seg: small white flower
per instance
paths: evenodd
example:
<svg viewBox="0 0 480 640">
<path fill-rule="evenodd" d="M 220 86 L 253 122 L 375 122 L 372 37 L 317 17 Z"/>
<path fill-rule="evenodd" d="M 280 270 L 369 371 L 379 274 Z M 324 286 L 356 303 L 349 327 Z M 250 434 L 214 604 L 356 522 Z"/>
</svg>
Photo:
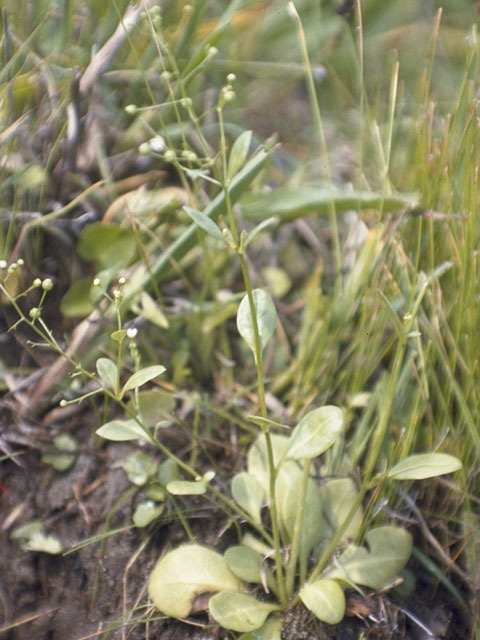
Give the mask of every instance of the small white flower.
<svg viewBox="0 0 480 640">
<path fill-rule="evenodd" d="M 127 331 L 127 337 L 131 339 L 135 338 L 137 336 L 138 332 L 137 328 L 128 328 Z"/>
<path fill-rule="evenodd" d="M 165 149 L 166 146 L 164 138 L 162 136 L 158 135 L 150 139 L 149 143 L 149 147 L 152 152 L 161 154 Z"/>
</svg>

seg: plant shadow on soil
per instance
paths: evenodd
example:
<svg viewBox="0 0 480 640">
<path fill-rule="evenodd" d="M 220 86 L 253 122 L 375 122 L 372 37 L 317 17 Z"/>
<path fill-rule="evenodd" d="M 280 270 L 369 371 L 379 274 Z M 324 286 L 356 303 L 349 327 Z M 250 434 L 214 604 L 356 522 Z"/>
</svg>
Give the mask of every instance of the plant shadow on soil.
<svg viewBox="0 0 480 640">
<path fill-rule="evenodd" d="M 195 640 L 225 640 L 233 636 L 215 626 L 204 611 L 192 617 L 190 623 L 167 620 L 147 609 L 146 587 L 149 574 L 159 556 L 167 549 L 186 541 L 185 533 L 175 515 L 169 512 L 150 529 L 129 528 L 136 499 L 122 464 L 135 447 L 126 443 L 108 443 L 102 447 L 91 438 L 93 417 L 82 407 L 70 418 L 68 427 L 80 443 L 80 452 L 74 468 L 62 474 L 40 462 L 41 443 L 23 451 L 22 456 L 2 463 L 0 505 L 3 525 L 0 531 L 0 632 L 4 640 L 77 640 L 96 637 L 114 640 L 149 638 L 164 640 L 191 638 Z M 301 607 L 285 614 L 282 638 L 303 640 L 406 639 L 418 640 L 468 637 L 468 630 L 445 595 L 426 584 L 414 594 L 414 600 L 399 604 L 392 594 L 365 596 L 349 592 L 347 599 L 347 615 L 342 623 L 333 627 L 321 623 Z M 41 520 L 49 531 L 59 537 L 66 551 L 86 538 L 103 532 L 108 517 L 108 529 L 126 528 L 121 532 L 106 538 L 103 551 L 99 541 L 64 555 L 53 555 L 23 550 L 9 538 L 15 527 L 35 519 Z M 214 510 L 201 497 L 186 499 L 185 506 L 192 531 L 199 542 L 222 548 L 232 541 L 233 532 L 225 529 L 225 515 Z M 225 458 L 219 464 L 226 476 L 236 463 L 229 456 L 227 448 L 214 447 L 213 455 Z M 5 434 L 10 424 L 8 410 L 4 408 L 2 429 Z M 172 438 L 180 452 L 188 445 L 172 433 Z M 412 613 L 426 626 L 426 630 L 413 620 Z M 45 428 L 39 425 L 30 429 L 40 434 Z M 143 542 L 146 547 L 137 554 Z M 219 531 L 225 531 L 219 540 Z M 134 621 L 142 616 L 143 622 Z"/>
</svg>

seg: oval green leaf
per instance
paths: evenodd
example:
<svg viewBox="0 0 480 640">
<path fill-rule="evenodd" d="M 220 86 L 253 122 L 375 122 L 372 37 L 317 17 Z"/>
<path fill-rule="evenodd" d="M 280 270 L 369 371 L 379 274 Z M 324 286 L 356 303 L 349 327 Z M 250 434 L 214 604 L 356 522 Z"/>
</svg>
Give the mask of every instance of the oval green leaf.
<svg viewBox="0 0 480 640">
<path fill-rule="evenodd" d="M 148 586 L 148 593 L 157 609 L 167 616 L 179 618 L 184 618 L 189 615 L 193 598 L 197 595 L 210 591 L 239 591 L 240 583 L 230 570 L 223 556 L 207 548 L 194 544 L 182 546 L 168 553 L 158 561 L 151 575 Z"/>
<path fill-rule="evenodd" d="M 166 487 L 168 492 L 173 495 L 202 495 L 206 492 L 207 488 L 207 482 L 203 479 L 196 481 L 175 480 L 168 483 Z"/>
<path fill-rule="evenodd" d="M 225 239 L 220 229 L 217 225 L 213 220 L 203 213 L 193 208 L 188 206 L 183 207 L 187 213 L 199 227 L 209 235 L 225 243 Z"/>
<path fill-rule="evenodd" d="M 260 347 L 262 352 L 275 331 L 277 316 L 274 304 L 268 293 L 261 289 L 256 289 L 252 291 L 260 341 Z M 255 355 L 255 343 L 253 323 L 248 295 L 245 295 L 240 304 L 237 315 L 237 327 L 240 334 Z"/>
<path fill-rule="evenodd" d="M 145 440 L 151 442 L 152 440 L 148 433 L 133 419 L 123 420 L 118 419 L 108 422 L 98 429 L 96 430 L 96 434 L 105 439 L 113 441 Z"/>
<path fill-rule="evenodd" d="M 110 389 L 114 391 L 117 389 L 118 381 L 118 370 L 117 365 L 110 359 L 105 357 L 101 357 L 96 362 L 96 366 L 97 372 L 100 378 Z"/>
<path fill-rule="evenodd" d="M 143 368 L 135 373 L 127 380 L 122 389 L 122 395 L 127 391 L 135 389 L 141 386 L 147 382 L 155 378 L 160 375 L 166 371 L 165 367 L 161 365 L 154 365 Z"/>
<path fill-rule="evenodd" d="M 451 455 L 442 453 L 429 453 L 413 455 L 401 461 L 392 467 L 388 473 L 388 477 L 399 480 L 407 480 L 424 479 L 454 472 L 458 470 L 462 467 L 461 461 L 457 458 Z"/>
<path fill-rule="evenodd" d="M 252 475 L 246 472 L 242 472 L 235 475 L 232 481 L 232 494 L 237 503 L 252 517 L 255 522 L 261 523 L 261 508 L 266 498 L 266 494 L 264 489 L 258 480 Z"/>
<path fill-rule="evenodd" d="M 252 131 L 248 130 L 243 132 L 238 136 L 233 144 L 229 158 L 227 175 L 229 180 L 232 180 L 235 175 L 241 168 L 245 162 L 249 152 L 252 136 Z"/>
<path fill-rule="evenodd" d="M 221 592 L 211 598 L 209 602 L 209 610 L 214 619 L 224 628 L 240 632 L 250 632 L 260 628 L 264 624 L 267 617 L 272 611 L 279 610 L 279 606 L 259 601 L 251 596 L 240 593 L 233 593 Z"/>
<path fill-rule="evenodd" d="M 328 405 L 309 412 L 298 424 L 293 431 L 290 437 L 290 441 L 286 457 L 297 460 L 316 457 L 333 445 L 343 430 L 343 413 L 337 406 Z"/>
<path fill-rule="evenodd" d="M 144 528 L 162 514 L 165 505 L 156 504 L 153 500 L 145 500 L 139 504 L 136 508 L 132 518 L 134 525 L 138 528 Z"/>
<path fill-rule="evenodd" d="M 318 619 L 331 625 L 339 623 L 344 618 L 346 604 L 343 590 L 338 583 L 333 580 L 326 579 L 322 579 L 313 583 L 305 585 L 301 590 L 299 595 L 304 604 Z"/>
<path fill-rule="evenodd" d="M 239 545 L 228 548 L 224 555 L 230 569 L 234 575 L 244 581 L 261 584 L 262 580 L 261 574 L 263 561 L 263 557 L 260 553 L 245 545 Z"/>
</svg>

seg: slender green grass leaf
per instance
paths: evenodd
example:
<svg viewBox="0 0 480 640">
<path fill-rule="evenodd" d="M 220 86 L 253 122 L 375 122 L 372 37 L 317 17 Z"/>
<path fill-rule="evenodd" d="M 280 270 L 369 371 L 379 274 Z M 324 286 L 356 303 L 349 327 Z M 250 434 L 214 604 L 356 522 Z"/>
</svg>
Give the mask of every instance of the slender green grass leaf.
<svg viewBox="0 0 480 640">
<path fill-rule="evenodd" d="M 194 544 L 181 546 L 168 553 L 158 561 L 151 575 L 148 586 L 148 593 L 157 609 L 167 616 L 179 618 L 184 618 L 189 615 L 193 598 L 197 595 L 211 591 L 239 591 L 240 583 L 230 570 L 223 556 L 205 547 Z"/>
<path fill-rule="evenodd" d="M 424 479 L 454 472 L 458 470 L 462 467 L 461 461 L 452 455 L 440 453 L 428 453 L 426 454 L 418 454 L 410 456 L 393 466 L 388 473 L 388 478 L 405 480 Z"/>
<path fill-rule="evenodd" d="M 345 596 L 343 590 L 336 581 L 327 579 L 321 579 L 309 584 L 304 585 L 299 594 L 301 599 L 304 604 L 318 619 L 331 625 L 338 624 L 344 617 L 346 605 Z"/>
<path fill-rule="evenodd" d="M 279 606 L 259 601 L 249 595 L 238 593 L 221 592 L 210 599 L 209 604 L 209 609 L 211 614 L 220 625 L 225 628 L 240 632 L 250 632 L 260 628 L 264 624 L 267 617 L 273 611 L 279 610 Z"/>
<path fill-rule="evenodd" d="M 360 191 L 347 192 L 336 190 L 329 190 L 307 185 L 296 187 L 288 187 L 277 189 L 265 194 L 255 194 L 246 199 L 242 207 L 243 213 L 246 219 L 258 220 L 268 216 L 278 216 L 281 222 L 286 222 L 313 213 L 328 215 L 331 210 L 332 199 L 337 214 L 351 210 L 374 209 L 395 212 L 418 206 L 419 200 L 418 194 L 401 194 L 392 196 Z"/>
</svg>

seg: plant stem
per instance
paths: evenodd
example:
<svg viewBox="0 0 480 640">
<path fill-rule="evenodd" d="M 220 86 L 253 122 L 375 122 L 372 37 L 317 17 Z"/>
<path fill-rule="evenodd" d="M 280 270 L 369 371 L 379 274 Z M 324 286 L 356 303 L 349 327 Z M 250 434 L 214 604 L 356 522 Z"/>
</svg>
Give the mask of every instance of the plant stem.
<svg viewBox="0 0 480 640">
<path fill-rule="evenodd" d="M 219 104 L 217 110 L 219 121 L 224 192 L 225 202 L 234 248 L 239 258 L 251 315 L 254 337 L 254 358 L 256 366 L 258 390 L 261 416 L 267 418 L 264 380 L 262 364 L 262 353 L 260 337 L 252 286 L 244 251 L 239 244 L 239 235 L 234 215 L 230 194 L 227 165 L 226 144 L 222 108 Z M 283 563 L 275 488 L 276 472 L 272 442 L 269 428 L 265 428 L 264 432 L 266 443 L 269 471 L 269 507 L 271 517 L 276 569 L 279 597 L 282 606 L 287 606 L 287 599 L 283 569 Z"/>
<path fill-rule="evenodd" d="M 295 523 L 290 555 L 286 570 L 286 590 L 288 598 L 292 595 L 294 587 L 295 575 L 298 557 L 300 549 L 301 536 L 303 525 L 306 497 L 311 463 L 311 459 L 305 459 L 303 463 L 303 468 L 301 489 L 298 499 L 298 508 Z"/>
</svg>

